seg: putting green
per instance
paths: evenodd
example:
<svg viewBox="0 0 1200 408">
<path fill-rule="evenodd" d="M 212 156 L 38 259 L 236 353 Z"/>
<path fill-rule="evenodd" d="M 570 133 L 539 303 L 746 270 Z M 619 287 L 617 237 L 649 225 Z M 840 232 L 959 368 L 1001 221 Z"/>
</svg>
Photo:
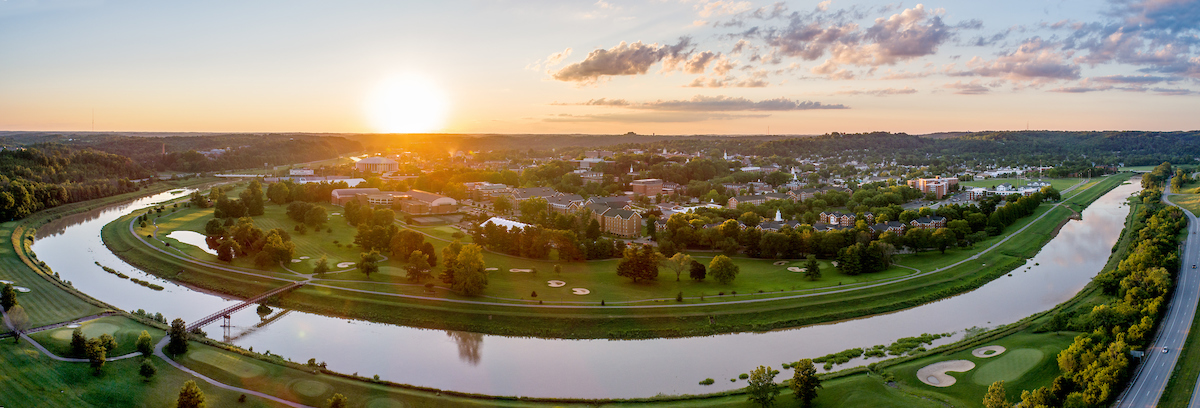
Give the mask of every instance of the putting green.
<svg viewBox="0 0 1200 408">
<path fill-rule="evenodd" d="M 1014 381 L 1036 366 L 1043 360 L 1044 354 L 1041 350 L 1033 349 L 1010 350 L 981 366 L 973 375 L 972 381 L 980 385 L 990 385 L 996 381 Z"/>
<path fill-rule="evenodd" d="M 265 373 L 265 369 L 257 365 L 244 361 L 238 357 L 209 350 L 201 350 L 188 354 L 191 359 L 225 371 L 242 378 L 250 378 L 260 376 Z"/>
<path fill-rule="evenodd" d="M 301 395 L 312 398 L 318 397 L 329 392 L 332 388 L 330 385 L 320 382 L 312 380 L 296 380 L 289 385 L 291 389 Z"/>
<path fill-rule="evenodd" d="M 114 335 L 120 329 L 117 325 L 106 323 L 84 323 L 81 327 L 83 334 L 88 338 L 93 338 L 98 337 L 103 334 L 107 334 Z M 55 331 L 51 334 L 52 339 L 63 341 L 70 341 L 74 330 L 69 328 L 63 328 Z"/>
<path fill-rule="evenodd" d="M 378 398 L 370 401 L 366 406 L 368 408 L 404 408 L 407 406 L 403 402 L 385 398 Z"/>
</svg>

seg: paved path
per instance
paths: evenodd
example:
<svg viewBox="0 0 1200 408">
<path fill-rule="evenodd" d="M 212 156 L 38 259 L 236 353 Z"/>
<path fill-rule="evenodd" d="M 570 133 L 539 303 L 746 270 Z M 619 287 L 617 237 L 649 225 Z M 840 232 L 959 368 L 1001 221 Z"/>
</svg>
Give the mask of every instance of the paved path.
<svg viewBox="0 0 1200 408">
<path fill-rule="evenodd" d="M 1200 226 L 1195 215 L 1183 208 L 1188 220 L 1188 236 L 1182 253 L 1181 268 L 1165 317 L 1141 364 L 1137 367 L 1133 379 L 1119 397 L 1116 406 L 1120 408 L 1147 408 L 1156 407 L 1174 370 L 1181 349 L 1187 338 L 1196 310 L 1197 302 L 1200 297 L 1200 269 L 1191 268 L 1200 261 L 1200 237 Z M 1169 205 L 1178 207 L 1166 198 L 1171 195 L 1168 182 L 1163 195 L 1163 201 Z M 1193 392 L 1192 408 L 1198 406 Z M 1164 346 L 1169 352 L 1162 353 Z"/>
<path fill-rule="evenodd" d="M 316 408 L 280 398 L 260 392 L 233 386 L 222 383 L 188 368 L 178 363 L 167 356 L 163 351 L 164 347 L 169 341 L 169 337 L 164 336 L 155 346 L 154 355 L 176 368 L 200 379 L 216 387 L 262 398 L 288 406 L 298 408 Z"/>
<path fill-rule="evenodd" d="M 592 309 L 615 308 L 638 309 L 706 307 L 712 304 L 663 303 L 658 301 L 666 299 L 649 299 L 607 302 L 604 307 L 594 302 L 576 302 L 586 304 L 538 304 L 536 300 L 511 299 L 485 296 L 485 298 L 518 302 L 523 303 L 501 303 L 485 301 L 456 299 L 395 293 L 345 287 L 319 283 L 320 279 L 310 277 L 308 286 L 312 286 L 373 295 L 463 304 L 528 308 L 559 309 Z M 1009 234 L 999 241 L 972 256 L 949 265 L 926 272 L 912 274 L 892 279 L 839 286 L 839 289 L 819 288 L 785 292 L 797 294 L 775 297 L 727 301 L 721 304 L 747 304 L 813 297 L 884 286 L 919 278 L 947 270 L 975 260 L 1017 236 L 1052 212 L 1053 208 L 1062 206 L 1063 202 L 1059 201 L 1048 210 L 1019 229 Z M 279 277 L 257 273 L 199 260 L 185 255 L 172 253 L 152 245 L 134 231 L 134 220 L 130 220 L 129 232 L 151 248 L 169 256 L 188 262 L 200 264 L 220 270 L 252 276 L 289 282 L 293 281 Z M 1068 193 L 1089 181 L 1083 180 L 1063 191 Z M 762 295 L 757 293 L 726 295 L 726 297 Z M 381 284 L 378 282 L 348 281 L 339 281 L 349 283 L 370 283 Z M 641 305 L 631 303 L 659 303 Z M 684 299 L 699 299 L 699 297 L 687 297 Z"/>
<path fill-rule="evenodd" d="M 52 359 L 57 361 L 68 362 L 74 362 L 89 363 L 90 359 L 63 357 L 56 355 L 49 351 L 39 343 L 27 335 L 29 333 L 60 327 L 72 323 L 70 322 L 44 326 L 28 330 L 20 334 L 21 338 L 25 340 L 31 344 L 43 354 Z M 137 352 L 133 352 L 125 355 L 106 358 L 106 361 L 116 361 L 140 356 L 141 354 Z M 11 330 L 15 331 L 15 329 L 9 320 L 6 312 L 0 311 L 3 317 L 4 324 Z M 102 314 L 78 319 L 74 322 L 90 321 L 107 315 Z"/>
</svg>

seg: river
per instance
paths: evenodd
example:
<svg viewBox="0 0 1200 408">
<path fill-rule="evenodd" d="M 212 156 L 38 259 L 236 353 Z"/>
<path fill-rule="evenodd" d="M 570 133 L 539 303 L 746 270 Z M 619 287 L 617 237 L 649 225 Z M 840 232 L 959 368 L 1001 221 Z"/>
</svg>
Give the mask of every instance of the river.
<svg viewBox="0 0 1200 408">
<path fill-rule="evenodd" d="M 957 333 L 934 344 L 943 344 L 963 338 L 964 329 L 1008 324 L 1072 298 L 1103 267 L 1123 227 L 1128 208 L 1124 199 L 1140 189 L 1132 183 L 1114 188 L 1083 211 L 1083 220 L 1072 220 L 1026 265 L 973 291 L 898 312 L 842 322 L 761 333 L 742 333 L 686 338 L 634 340 L 571 340 L 512 337 L 432 330 L 341 319 L 299 312 L 278 311 L 265 322 L 249 308 L 232 316 L 231 343 L 302 362 L 311 358 L 326 362 L 331 370 L 426 387 L 483 394 L 543 397 L 612 398 L 648 397 L 660 394 L 702 394 L 746 386 L 744 381 L 727 381 L 761 364 L 779 368 L 781 363 L 820 356 L 854 347 L 867 347 L 925 333 Z M 142 309 L 190 321 L 237 303 L 233 300 L 181 286 L 144 273 L 118 259 L 102 242 L 99 232 L 104 225 L 132 211 L 180 196 L 176 193 L 164 193 L 123 204 L 63 218 L 40 228 L 33 249 L 43 261 L 81 291 L 124 310 Z M 95 262 L 167 287 L 156 292 L 102 271 Z M 205 327 L 211 338 L 222 338 L 222 328 L 215 324 Z M 705 387 L 697 383 L 708 376 L 718 381 Z M 836 369 L 869 362 L 860 359 Z"/>
</svg>

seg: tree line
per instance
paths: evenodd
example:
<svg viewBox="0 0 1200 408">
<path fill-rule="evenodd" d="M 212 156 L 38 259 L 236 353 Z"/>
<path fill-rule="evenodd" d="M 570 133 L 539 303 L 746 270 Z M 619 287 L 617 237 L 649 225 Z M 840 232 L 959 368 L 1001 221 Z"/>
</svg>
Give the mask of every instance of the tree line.
<svg viewBox="0 0 1200 408">
<path fill-rule="evenodd" d="M 141 186 L 129 180 L 148 178 L 152 173 L 125 157 L 89 149 L 74 149 L 58 144 L 36 144 L 19 149 L 0 149 L 0 219 L 8 220 L 22 218 L 40 210 L 70 203 L 111 196 L 139 190 Z"/>
</svg>

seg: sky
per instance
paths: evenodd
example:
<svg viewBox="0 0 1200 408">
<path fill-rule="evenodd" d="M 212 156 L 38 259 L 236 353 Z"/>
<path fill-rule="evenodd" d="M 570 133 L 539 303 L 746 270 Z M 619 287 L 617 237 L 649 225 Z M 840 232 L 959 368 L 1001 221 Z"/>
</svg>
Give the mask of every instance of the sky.
<svg viewBox="0 0 1200 408">
<path fill-rule="evenodd" d="M 0 0 L 0 130 L 208 132 L 377 132 L 655 134 L 810 134 L 881 131 L 917 133 L 999 130 L 1200 130 L 1200 0 L 982 1 L 875 2 L 869 1 L 632 0 L 566 1 L 222 1 L 188 2 L 73 0 Z"/>
</svg>

